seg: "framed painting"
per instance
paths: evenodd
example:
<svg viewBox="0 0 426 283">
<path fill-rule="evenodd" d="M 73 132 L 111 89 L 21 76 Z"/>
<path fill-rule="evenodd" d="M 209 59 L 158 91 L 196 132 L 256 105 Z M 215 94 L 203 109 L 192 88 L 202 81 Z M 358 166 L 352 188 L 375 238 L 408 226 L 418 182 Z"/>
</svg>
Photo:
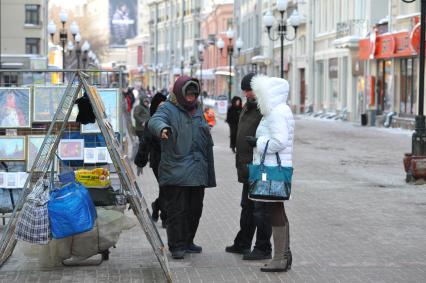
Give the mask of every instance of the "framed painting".
<svg viewBox="0 0 426 283">
<path fill-rule="evenodd" d="M 8 172 L 6 176 L 6 188 L 17 188 L 18 186 L 18 173 L 12 173 Z"/>
<path fill-rule="evenodd" d="M 5 188 L 6 186 L 6 179 L 7 173 L 5 172 L 0 172 L 0 188 Z"/>
<path fill-rule="evenodd" d="M 36 157 L 40 149 L 45 137 L 44 135 L 28 135 L 27 138 L 27 156 L 26 160 L 27 164 L 27 169 L 28 173 L 31 170 Z"/>
<path fill-rule="evenodd" d="M 63 160 L 84 160 L 84 139 L 61 139 L 59 144 L 58 153 L 59 157 Z"/>
<path fill-rule="evenodd" d="M 33 93 L 33 122 L 51 122 L 59 106 L 59 104 L 65 92 L 66 87 L 58 86 L 44 86 L 40 87 L 36 86 Z M 74 105 L 69 121 L 75 121 L 78 113 L 78 109 L 76 105 Z"/>
<path fill-rule="evenodd" d="M 84 151 L 84 163 L 91 164 L 97 163 L 96 162 L 96 148 L 85 148 Z"/>
<path fill-rule="evenodd" d="M 30 92 L 30 88 L 0 88 L 0 128 L 27 128 L 31 127 L 30 112 L 30 103 L 31 99 Z"/>
<path fill-rule="evenodd" d="M 1 136 L 0 139 L 0 160 L 25 160 L 25 136 Z"/>
<path fill-rule="evenodd" d="M 97 89 L 99 94 L 105 107 L 105 113 L 107 117 L 107 121 L 111 124 L 114 132 L 118 132 L 119 125 L 118 124 L 118 104 L 119 94 L 118 89 Z M 81 130 L 82 133 L 100 133 L 100 129 L 97 123 L 82 125 Z"/>
<path fill-rule="evenodd" d="M 108 163 L 108 155 L 109 155 L 108 151 L 106 147 L 97 147 L 96 150 L 97 156 L 96 161 L 97 159 L 97 163 Z"/>
<path fill-rule="evenodd" d="M 18 186 L 18 188 L 23 188 L 27 179 L 29 175 L 27 172 L 18 172 L 17 174 L 18 182 L 17 180 Z"/>
</svg>

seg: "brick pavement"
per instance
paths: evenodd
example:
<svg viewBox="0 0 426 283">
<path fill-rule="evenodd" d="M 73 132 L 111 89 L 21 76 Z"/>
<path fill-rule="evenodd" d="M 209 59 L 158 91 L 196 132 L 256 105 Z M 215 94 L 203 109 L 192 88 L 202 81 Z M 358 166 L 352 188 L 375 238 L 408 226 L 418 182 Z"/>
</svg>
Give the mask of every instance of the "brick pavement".
<svg viewBox="0 0 426 283">
<path fill-rule="evenodd" d="M 262 262 L 251 262 L 241 261 L 240 256 L 224 253 L 224 246 L 231 244 L 238 228 L 241 185 L 236 182 L 233 155 L 228 147 L 227 128 L 221 119 L 213 130 L 215 145 L 216 169 L 218 188 L 206 190 L 204 210 L 196 240 L 204 249 L 202 254 L 188 255 L 181 261 L 169 260 L 175 282 L 426 282 L 426 186 L 405 185 L 402 164 L 403 153 L 409 151 L 411 138 L 408 132 L 373 128 L 363 128 L 347 123 L 299 118 L 296 123 L 295 170 L 292 201 L 288 202 L 287 209 L 291 227 L 291 245 L 294 257 L 292 269 L 289 273 L 269 274 L 258 272 Z M 136 227 L 121 234 L 117 247 L 111 250 L 110 260 L 97 267 L 62 267 L 45 270 L 39 268 L 36 260 L 24 257 L 19 246 L 11 258 L 0 270 L 0 282 L 164 282 L 161 270 L 140 228 Z M 140 184 L 149 203 L 157 194 L 154 175 L 145 168 Z M 162 238 L 166 240 L 165 229 L 158 228 Z"/>
</svg>

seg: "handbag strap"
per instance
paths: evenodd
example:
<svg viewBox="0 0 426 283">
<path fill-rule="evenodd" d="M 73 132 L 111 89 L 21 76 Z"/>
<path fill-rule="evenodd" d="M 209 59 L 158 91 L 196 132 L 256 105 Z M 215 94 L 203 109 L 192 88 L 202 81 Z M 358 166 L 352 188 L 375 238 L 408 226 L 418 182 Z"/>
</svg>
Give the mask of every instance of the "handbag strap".
<svg viewBox="0 0 426 283">
<path fill-rule="evenodd" d="M 263 166 L 264 164 L 265 159 L 267 150 L 269 145 L 269 141 L 271 140 L 268 140 L 267 142 L 261 158 L 261 163 L 259 164 Z M 281 160 L 279 156 L 278 152 L 275 153 L 277 161 L 277 166 L 278 164 L 281 168 Z"/>
</svg>

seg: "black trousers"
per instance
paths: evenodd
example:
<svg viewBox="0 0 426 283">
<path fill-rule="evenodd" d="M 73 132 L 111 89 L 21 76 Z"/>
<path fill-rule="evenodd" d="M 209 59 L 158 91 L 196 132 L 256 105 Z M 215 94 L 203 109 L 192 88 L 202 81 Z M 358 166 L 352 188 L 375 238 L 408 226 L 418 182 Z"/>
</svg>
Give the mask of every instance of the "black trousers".
<svg viewBox="0 0 426 283">
<path fill-rule="evenodd" d="M 270 241 L 272 233 L 271 216 L 271 211 L 268 207 L 268 203 L 256 202 L 253 201 L 248 198 L 249 188 L 249 184 L 244 182 L 243 187 L 241 201 L 240 230 L 234 240 L 234 245 L 242 249 L 251 249 L 252 239 L 257 228 L 256 236 L 256 240 L 254 248 L 264 252 L 269 252 L 272 250 Z"/>
<path fill-rule="evenodd" d="M 166 222 L 167 218 L 167 209 L 166 205 L 167 199 L 166 201 L 165 191 L 164 187 L 159 187 L 159 194 L 157 198 L 153 203 L 153 207 L 155 207 L 159 209 L 160 211 L 160 219 L 164 222 Z M 158 167 L 153 167 L 152 169 L 158 183 L 159 176 L 158 171 Z"/>
<path fill-rule="evenodd" d="M 163 189 L 165 193 L 167 216 L 167 228 L 166 228 L 168 240 L 169 251 L 186 249 L 187 245 L 192 244 L 197 230 L 202 213 L 204 194 L 204 188 L 196 187 L 164 186 Z"/>
</svg>

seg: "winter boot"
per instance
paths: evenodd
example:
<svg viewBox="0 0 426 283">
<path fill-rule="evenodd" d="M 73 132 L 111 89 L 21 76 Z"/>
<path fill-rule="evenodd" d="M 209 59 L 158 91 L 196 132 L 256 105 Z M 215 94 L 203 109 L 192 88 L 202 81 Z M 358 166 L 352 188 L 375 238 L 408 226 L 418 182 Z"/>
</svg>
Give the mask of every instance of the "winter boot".
<svg viewBox="0 0 426 283">
<path fill-rule="evenodd" d="M 289 246 L 289 223 L 287 222 L 285 226 L 272 226 L 274 245 L 274 256 L 271 262 L 267 264 L 263 267 L 261 269 L 262 272 L 285 272 L 291 269 L 292 259 L 292 255 Z"/>
</svg>

